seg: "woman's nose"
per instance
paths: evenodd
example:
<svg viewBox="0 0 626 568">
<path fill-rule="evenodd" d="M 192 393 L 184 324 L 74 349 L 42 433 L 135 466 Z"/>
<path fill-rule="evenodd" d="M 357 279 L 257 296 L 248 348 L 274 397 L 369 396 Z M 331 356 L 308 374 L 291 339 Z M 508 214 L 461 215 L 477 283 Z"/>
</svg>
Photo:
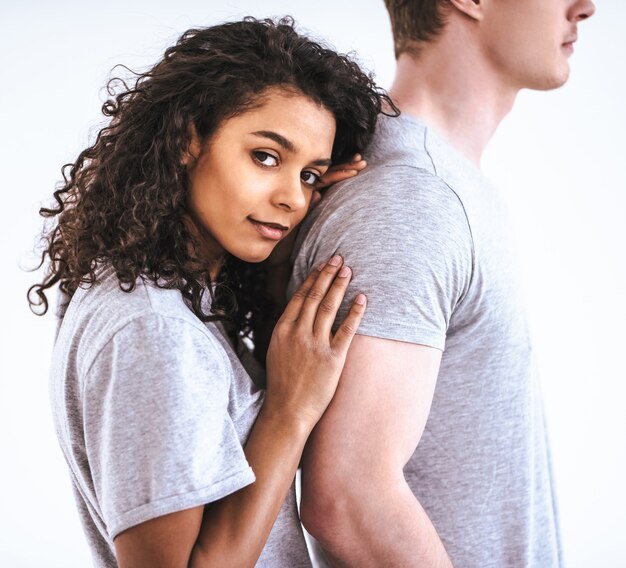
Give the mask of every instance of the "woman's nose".
<svg viewBox="0 0 626 568">
<path fill-rule="evenodd" d="M 307 206 L 308 203 L 305 189 L 299 175 L 295 179 L 291 178 L 287 179 L 283 178 L 279 183 L 274 192 L 274 200 L 275 204 L 284 209 L 290 211 L 297 211 Z"/>
</svg>

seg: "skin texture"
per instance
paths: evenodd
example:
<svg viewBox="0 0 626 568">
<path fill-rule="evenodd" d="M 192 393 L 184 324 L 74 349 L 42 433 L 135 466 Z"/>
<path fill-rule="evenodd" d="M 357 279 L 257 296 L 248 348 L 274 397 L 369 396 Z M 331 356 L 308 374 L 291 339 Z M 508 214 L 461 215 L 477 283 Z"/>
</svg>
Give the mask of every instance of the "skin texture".
<svg viewBox="0 0 626 568">
<path fill-rule="evenodd" d="M 334 335 L 331 328 L 351 277 L 351 272 L 338 255 L 313 271 L 291 300 L 274 328 L 267 356 L 267 390 L 264 404 L 250 433 L 244 449 L 246 457 L 256 476 L 256 482 L 206 507 L 197 507 L 156 518 L 123 531 L 114 542 L 120 568 L 166 567 L 255 566 L 293 480 L 307 438 L 334 395 L 347 351 L 365 310 L 365 296 L 358 295 L 348 315 Z M 207 255 L 226 251 L 246 260 L 262 261 L 271 254 L 278 241 L 264 237 L 250 224 L 249 217 L 285 225 L 291 232 L 306 213 L 314 193 L 328 183 L 353 175 L 365 165 L 360 159 L 332 170 L 325 179 L 318 179 L 327 171 L 335 130 L 335 120 L 329 112 L 306 97 L 282 90 L 274 90 L 265 97 L 260 106 L 225 121 L 212 140 L 203 145 L 194 134 L 184 163 L 189 167 L 191 221 L 201 237 Z"/>
<path fill-rule="evenodd" d="M 452 565 L 434 526 L 406 483 L 402 470 L 419 442 L 429 412 L 442 353 L 431 347 L 357 335 L 351 346 L 335 398 L 314 431 L 306 447 L 303 461 L 301 514 L 304 525 L 321 544 L 332 566 L 351 567 L 405 566 L 438 567 Z M 577 31 L 577 25 L 595 12 L 593 3 L 587 0 L 451 0 L 452 8 L 446 25 L 437 39 L 420 47 L 418 58 L 405 54 L 399 56 L 396 75 L 390 94 L 403 113 L 419 117 L 478 165 L 484 148 L 504 116 L 509 112 L 520 88 L 549 89 L 560 85 L 568 78 L 570 50 L 566 45 Z"/>
<path fill-rule="evenodd" d="M 307 443 L 302 465 L 302 492 L 301 515 L 305 527 L 319 540 L 334 566 L 452 566 L 432 524 L 407 485 L 402 472 L 421 437 L 435 387 L 441 352 L 428 347 L 358 335 L 350 349 L 337 394 Z"/>
<path fill-rule="evenodd" d="M 523 2 L 512 0 L 451 0 L 452 7 L 446 25 L 436 40 L 421 46 L 419 59 L 403 53 L 398 59 L 396 73 L 390 94 L 403 113 L 422 118 L 479 167 L 483 151 L 502 119 L 510 111 L 520 88 L 548 89 L 560 86 L 568 77 L 571 51 L 566 44 L 576 34 L 579 23 L 594 14 L 595 6 L 588 0 L 530 0 Z"/>
<path fill-rule="evenodd" d="M 286 226 L 283 237 L 293 230 L 306 214 L 314 191 L 321 177 L 328 170 L 335 130 L 335 120 L 330 112 L 303 95 L 283 90 L 272 90 L 261 106 L 227 120 L 204 146 L 194 133 L 188 159 L 190 185 L 189 203 L 195 225 L 214 253 L 228 252 L 245 261 L 258 262 L 267 258 L 278 242 L 261 236 L 250 219 Z"/>
<path fill-rule="evenodd" d="M 559 87 L 565 83 L 569 76 L 570 69 L 569 58 L 572 52 L 572 43 L 577 37 L 577 22 L 593 14 L 593 4 L 586 0 L 573 2 L 569 0 L 526 0 L 522 2 L 514 0 L 483 0 L 481 4 L 482 12 L 476 13 L 482 25 L 480 40 L 484 47 L 484 54 L 504 81 L 509 83 L 515 89 L 527 88 L 539 90 L 547 90 Z"/>
<path fill-rule="evenodd" d="M 335 256 L 308 277 L 290 302 L 275 328 L 268 354 L 268 382 L 265 402 L 244 448 L 246 457 L 256 476 L 254 483 L 206 507 L 197 507 L 147 521 L 122 532 L 114 541 L 118 563 L 121 568 L 164 567 L 254 566 L 261 552 L 294 477 L 307 438 L 334 394 L 346 354 L 365 309 L 365 297 L 359 294 L 346 318 L 335 334 L 331 334 L 331 328 L 351 276 L 350 268 L 342 266 L 342 258 Z"/>
</svg>

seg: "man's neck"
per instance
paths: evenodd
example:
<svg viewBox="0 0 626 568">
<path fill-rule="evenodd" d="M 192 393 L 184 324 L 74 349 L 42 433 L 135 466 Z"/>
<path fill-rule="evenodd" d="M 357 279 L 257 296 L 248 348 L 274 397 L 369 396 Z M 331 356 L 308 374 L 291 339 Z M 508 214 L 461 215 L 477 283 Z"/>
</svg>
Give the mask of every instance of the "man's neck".
<svg viewBox="0 0 626 568">
<path fill-rule="evenodd" d="M 420 118 L 459 151 L 479 167 L 483 151 L 503 118 L 512 108 L 518 89 L 504 83 L 477 47 L 472 51 L 472 42 L 463 40 L 462 34 L 447 34 L 437 39 L 437 45 L 427 45 L 417 58 L 404 53 L 398 59 L 395 79 L 390 91 L 391 97 L 403 113 Z"/>
</svg>

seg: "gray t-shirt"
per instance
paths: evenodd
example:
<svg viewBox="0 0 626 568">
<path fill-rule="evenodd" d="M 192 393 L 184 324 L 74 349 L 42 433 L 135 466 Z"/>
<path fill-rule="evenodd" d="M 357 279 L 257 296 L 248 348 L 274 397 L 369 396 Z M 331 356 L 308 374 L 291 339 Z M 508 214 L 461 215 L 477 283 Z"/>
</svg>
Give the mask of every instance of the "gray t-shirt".
<svg viewBox="0 0 626 568">
<path fill-rule="evenodd" d="M 524 312 L 521 304 L 507 213 L 502 198 L 474 166 L 418 120 L 405 116 L 398 118 L 380 117 L 375 138 L 366 156 L 369 167 L 357 177 L 331 188 L 323 201 L 305 221 L 296 248 L 291 293 L 313 266 L 339 252 L 355 274 L 338 317 L 342 317 L 359 290 L 368 296 L 368 305 L 359 334 L 431 346 L 444 351 L 429 418 L 417 449 L 405 469 L 406 480 L 431 518 L 455 566 L 464 568 L 561 566 L 560 544 L 543 413 Z"/>
<path fill-rule="evenodd" d="M 105 269 L 94 287 L 77 289 L 63 318 L 54 349 L 51 382 L 53 416 L 60 444 L 70 469 L 72 483 L 82 522 L 92 551 L 95 567 L 116 567 L 113 539 L 127 528 L 162 515 L 213 502 L 254 482 L 255 478 L 242 450 L 263 401 L 263 392 L 257 388 L 239 360 L 219 325 L 202 323 L 185 304 L 179 291 L 162 289 L 140 279 L 132 294 L 121 291 L 112 268 Z M 257 566 L 276 567 L 310 567 L 296 506 L 295 493 L 292 486 Z"/>
</svg>

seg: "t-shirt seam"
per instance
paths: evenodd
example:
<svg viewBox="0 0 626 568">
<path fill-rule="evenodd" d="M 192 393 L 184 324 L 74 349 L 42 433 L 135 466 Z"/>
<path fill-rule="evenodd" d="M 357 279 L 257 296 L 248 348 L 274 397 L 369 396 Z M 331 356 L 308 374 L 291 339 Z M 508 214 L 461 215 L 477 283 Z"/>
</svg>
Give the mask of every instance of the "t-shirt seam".
<svg viewBox="0 0 626 568">
<path fill-rule="evenodd" d="M 463 301 L 467 296 L 474 280 L 475 268 L 475 245 L 473 233 L 471 225 L 467 211 L 461 198 L 458 194 L 444 179 L 439 176 L 435 162 L 427 146 L 427 136 L 429 132 L 429 128 L 425 126 L 424 130 L 423 147 L 431 162 L 435 174 L 450 190 L 456 197 L 459 202 L 464 214 L 470 236 L 472 258 L 470 278 L 465 292 L 457 301 L 453 310 L 457 307 L 461 305 Z"/>
<path fill-rule="evenodd" d="M 218 479 L 220 480 L 213 481 L 209 484 L 194 490 L 183 493 L 173 494 L 166 497 L 159 498 L 158 500 L 148 502 L 116 515 L 116 517 L 126 517 L 149 505 L 155 506 L 162 502 L 176 498 L 182 498 L 191 494 L 197 493 L 212 489 L 217 485 L 223 484 L 228 481 L 234 478 L 244 477 L 250 472 L 254 478 L 254 473 L 249 463 L 245 459 L 246 465 L 243 469 L 239 469 L 225 477 Z M 254 480 L 249 483 L 240 487 L 242 488 L 254 482 Z M 107 525 L 107 534 L 108 532 L 108 523 L 104 523 Z M 228 495 L 232 494 L 234 491 L 227 494 Z"/>
<path fill-rule="evenodd" d="M 430 160 L 434 173 L 439 179 L 441 179 L 437 171 L 437 168 L 433 158 L 429 150 L 428 149 L 426 140 L 427 138 L 428 132 L 429 132 L 427 127 L 425 127 L 423 131 L 424 136 L 423 137 L 423 147 L 424 151 Z"/>
<path fill-rule="evenodd" d="M 437 180 L 451 192 L 460 206 L 466 223 L 470 238 L 471 254 L 471 263 L 470 278 L 465 291 L 457 300 L 454 305 L 453 310 L 460 306 L 468 295 L 474 281 L 475 277 L 476 257 L 474 236 L 468 214 L 462 199 L 454 188 L 441 177 L 438 174 L 433 160 L 425 145 L 424 140 L 424 150 L 429 157 L 431 161 L 434 171 L 431 171 L 426 168 L 407 163 L 382 164 L 377 167 L 382 168 L 392 168 L 396 167 L 407 168 L 420 171 Z M 368 173 L 375 171 L 371 170 Z M 311 230 L 314 228 L 311 225 Z"/>
<path fill-rule="evenodd" d="M 428 156 L 431 162 L 433 170 L 432 172 L 423 167 L 410 164 L 400 163 L 384 165 L 380 167 L 404 167 L 422 171 L 441 182 L 454 195 L 462 210 L 470 237 L 471 251 L 471 267 L 470 278 L 465 291 L 462 295 L 456 302 L 454 308 L 459 307 L 467 296 L 472 285 L 475 277 L 476 258 L 475 251 L 475 241 L 469 217 L 463 201 L 456 190 L 437 173 L 436 165 L 426 145 L 426 134 L 428 130 L 427 127 L 424 132 L 424 138 L 423 147 L 424 151 Z"/>
<path fill-rule="evenodd" d="M 385 327 L 385 331 L 380 331 L 379 329 L 369 330 L 367 324 L 361 324 L 360 328 L 357 330 L 357 334 L 365 335 L 371 337 L 406 342 L 418 345 L 423 345 L 442 350 L 445 346 L 447 336 L 446 332 L 440 332 L 431 328 L 419 327 L 408 325 L 398 324 L 388 325 L 386 321 Z M 401 329 L 409 333 L 401 339 L 396 338 L 393 330 Z M 406 339 L 407 335 L 412 339 Z M 436 345 L 431 345 L 431 343 L 436 343 Z"/>
<path fill-rule="evenodd" d="M 82 391 L 81 403 L 84 405 L 84 398 L 86 394 L 88 383 L 88 378 L 95 363 L 102 351 L 114 340 L 115 336 L 127 327 L 139 319 L 152 316 L 158 318 L 180 321 L 188 325 L 192 329 L 201 334 L 203 338 L 207 339 L 212 343 L 218 343 L 212 347 L 217 347 L 223 352 L 223 348 L 219 343 L 204 326 L 201 327 L 181 316 L 161 313 L 152 309 L 152 311 L 143 310 L 131 316 L 118 325 L 97 351 L 94 355 L 84 374 L 84 387 Z M 225 365 L 224 357 L 221 353 L 219 354 L 222 370 L 229 377 L 229 381 L 232 381 L 232 373 L 229 365 Z"/>
<path fill-rule="evenodd" d="M 461 209 L 467 230 L 469 235 L 470 253 L 470 270 L 469 279 L 465 288 L 451 306 L 452 313 L 458 309 L 467 297 L 475 279 L 476 265 L 476 250 L 474 237 L 468 213 L 462 199 L 455 189 L 440 176 L 438 174 L 432 157 L 428 151 L 424 140 L 424 151 L 429 156 L 434 171 L 431 171 L 425 167 L 403 162 L 387 163 L 377 164 L 375 168 L 365 172 L 360 176 L 361 180 L 376 173 L 376 169 L 388 169 L 399 168 L 408 169 L 421 172 L 438 183 L 434 186 L 442 193 L 446 193 L 450 192 Z M 308 258 L 312 249 L 312 243 L 307 246 L 300 246 L 299 250 L 294 258 L 294 267 L 300 258 Z M 321 217 L 314 220 L 307 233 L 313 232 L 317 223 L 321 221 Z M 446 325 L 446 337 L 449 326 L 449 320 Z M 358 181 L 358 178 L 354 178 L 348 182 Z M 304 260 L 304 266 L 306 267 L 308 263 Z"/>
</svg>

